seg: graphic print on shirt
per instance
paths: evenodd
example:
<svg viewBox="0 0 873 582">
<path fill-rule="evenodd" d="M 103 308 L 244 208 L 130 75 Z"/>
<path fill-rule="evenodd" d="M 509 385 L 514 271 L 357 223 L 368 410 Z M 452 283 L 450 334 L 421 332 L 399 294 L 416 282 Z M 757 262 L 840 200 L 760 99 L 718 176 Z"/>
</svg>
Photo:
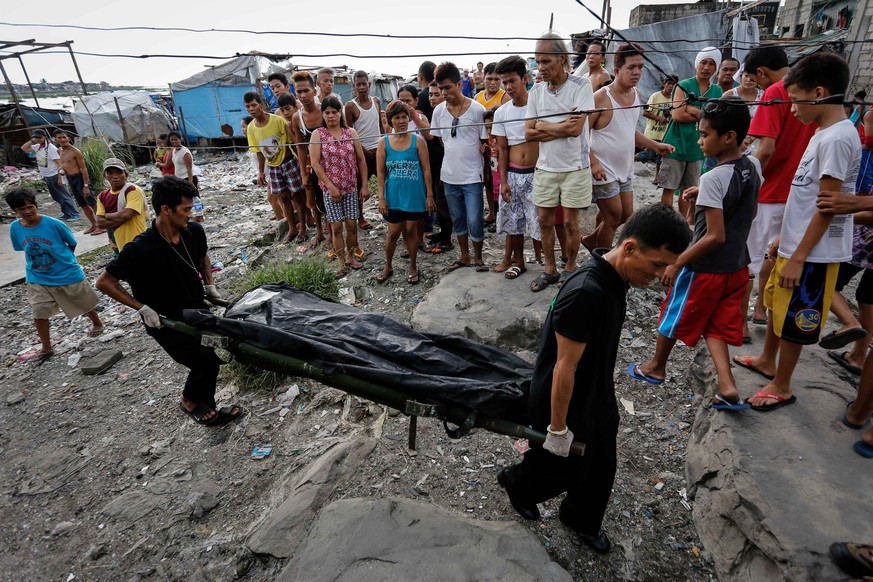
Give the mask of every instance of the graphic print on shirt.
<svg viewBox="0 0 873 582">
<path fill-rule="evenodd" d="M 262 153 L 268 162 L 274 162 L 281 152 L 280 144 L 277 136 L 270 136 L 260 140 L 259 145 Z"/>
<path fill-rule="evenodd" d="M 57 260 L 48 249 L 43 246 L 52 247 L 53 245 L 52 241 L 39 237 L 26 237 L 23 242 L 23 246 L 26 254 L 29 259 L 32 270 L 37 273 L 48 273 Z"/>
<path fill-rule="evenodd" d="M 421 179 L 419 162 L 408 160 L 388 160 L 386 164 L 388 172 L 392 179 L 417 181 Z"/>
</svg>

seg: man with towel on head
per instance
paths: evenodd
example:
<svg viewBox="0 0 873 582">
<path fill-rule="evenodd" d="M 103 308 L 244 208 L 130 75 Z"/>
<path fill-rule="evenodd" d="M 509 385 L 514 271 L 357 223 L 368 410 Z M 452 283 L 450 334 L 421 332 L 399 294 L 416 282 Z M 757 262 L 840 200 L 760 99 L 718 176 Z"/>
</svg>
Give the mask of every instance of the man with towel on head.
<svg viewBox="0 0 873 582">
<path fill-rule="evenodd" d="M 698 98 L 715 99 L 722 97 L 722 89 L 710 80 L 719 68 L 722 59 L 720 50 L 715 47 L 706 47 L 699 52 L 695 59 L 695 76 L 681 81 L 674 87 L 671 120 L 664 136 L 663 143 L 671 145 L 675 148 L 674 152 L 663 159 L 659 176 L 658 187 L 662 189 L 662 201 L 669 206 L 673 205 L 674 193 L 679 190 L 679 212 L 691 222 L 694 216 L 694 203 L 682 200 L 681 194 L 684 189 L 698 186 L 704 155 L 698 143 L 699 136 L 696 123 L 700 120 L 704 102 Z M 693 96 L 688 102 L 684 101 Z"/>
</svg>

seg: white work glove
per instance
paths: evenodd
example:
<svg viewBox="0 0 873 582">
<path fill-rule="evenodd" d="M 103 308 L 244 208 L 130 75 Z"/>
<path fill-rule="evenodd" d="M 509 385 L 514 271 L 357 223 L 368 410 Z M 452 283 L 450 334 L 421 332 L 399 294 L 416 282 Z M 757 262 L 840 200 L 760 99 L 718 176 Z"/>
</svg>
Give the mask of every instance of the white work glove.
<svg viewBox="0 0 873 582">
<path fill-rule="evenodd" d="M 221 299 L 221 295 L 214 284 L 205 285 L 205 293 L 208 298 L 213 299 Z"/>
<path fill-rule="evenodd" d="M 543 448 L 555 455 L 568 458 L 571 445 L 573 441 L 573 434 L 568 427 L 562 432 L 553 432 L 550 425 L 547 430 L 547 436 Z"/>
<path fill-rule="evenodd" d="M 147 305 L 143 305 L 138 311 L 147 327 L 154 328 L 161 328 L 162 325 L 159 314 Z"/>
</svg>

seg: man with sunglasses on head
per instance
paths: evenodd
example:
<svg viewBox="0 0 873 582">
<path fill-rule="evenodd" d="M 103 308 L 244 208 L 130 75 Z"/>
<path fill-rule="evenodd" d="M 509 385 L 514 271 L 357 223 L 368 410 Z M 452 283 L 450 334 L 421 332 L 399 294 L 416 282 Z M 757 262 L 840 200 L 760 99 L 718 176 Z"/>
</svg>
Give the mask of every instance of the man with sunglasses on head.
<svg viewBox="0 0 873 582">
<path fill-rule="evenodd" d="M 471 265 L 468 239 L 472 239 L 474 254 L 472 265 L 479 271 L 488 272 L 482 257 L 482 247 L 484 238 L 483 217 L 483 180 L 482 145 L 488 139 L 483 117 L 486 110 L 481 104 L 463 95 L 461 91 L 461 74 L 456 65 L 450 62 L 444 62 L 435 70 L 435 82 L 446 99 L 434 109 L 431 132 L 441 138 L 444 148 L 444 157 L 441 172 L 450 213 L 461 252 L 460 258 L 449 267 L 450 272 Z"/>
</svg>

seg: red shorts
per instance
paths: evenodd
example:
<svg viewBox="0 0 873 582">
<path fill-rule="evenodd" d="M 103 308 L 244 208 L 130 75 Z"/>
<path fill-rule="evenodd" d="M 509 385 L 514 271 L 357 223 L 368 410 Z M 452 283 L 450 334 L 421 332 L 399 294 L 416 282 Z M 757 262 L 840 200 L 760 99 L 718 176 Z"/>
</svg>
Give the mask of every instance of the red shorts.
<svg viewBox="0 0 873 582">
<path fill-rule="evenodd" d="M 688 346 L 695 347 L 701 336 L 721 339 L 730 345 L 741 346 L 743 338 L 743 320 L 741 308 L 748 282 L 748 267 L 733 273 L 697 273 L 685 267 L 679 273 L 662 306 L 658 331 L 666 337 L 679 340 Z"/>
</svg>

